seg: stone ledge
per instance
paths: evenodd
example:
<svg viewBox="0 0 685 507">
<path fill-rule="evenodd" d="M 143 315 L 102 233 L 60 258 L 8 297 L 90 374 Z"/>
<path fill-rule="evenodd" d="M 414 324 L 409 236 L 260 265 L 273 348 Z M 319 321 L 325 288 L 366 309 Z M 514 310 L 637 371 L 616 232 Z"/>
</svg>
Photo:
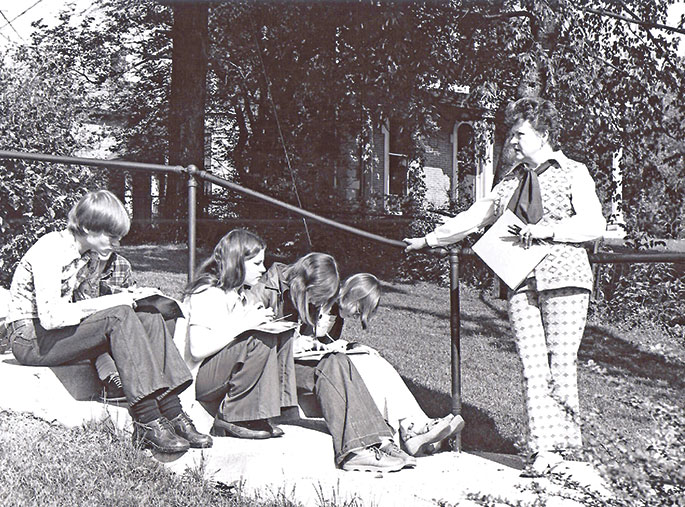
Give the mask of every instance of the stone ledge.
<svg viewBox="0 0 685 507">
<path fill-rule="evenodd" d="M 419 458 L 417 468 L 388 474 L 377 474 L 341 471 L 335 467 L 331 440 L 323 420 L 315 418 L 296 419 L 292 414 L 281 421 L 286 434 L 282 438 L 263 440 L 247 440 L 223 437 L 214 439 L 214 447 L 204 450 L 194 449 L 181 455 L 151 454 L 175 472 L 182 473 L 189 469 L 201 470 L 206 479 L 227 484 L 239 484 L 246 493 L 268 500 L 280 495 L 299 501 L 304 505 L 320 505 L 323 499 L 337 499 L 337 505 L 357 499 L 360 505 L 373 505 L 381 507 L 448 505 L 478 505 L 468 499 L 469 495 L 487 495 L 505 504 L 531 505 L 539 500 L 536 490 L 542 488 L 546 505 L 579 506 L 573 492 L 547 479 L 523 479 L 519 477 L 517 457 L 467 453 L 446 452 Z M 0 408 L 30 413 L 39 418 L 73 427 L 92 421 L 109 420 L 118 428 L 129 432 L 131 421 L 127 408 L 91 400 L 99 393 L 99 384 L 92 368 L 86 363 L 55 368 L 20 366 L 9 354 L 0 355 Z M 184 407 L 201 431 L 208 431 L 213 419 L 193 398 L 194 388 L 190 387 L 181 396 Z"/>
</svg>

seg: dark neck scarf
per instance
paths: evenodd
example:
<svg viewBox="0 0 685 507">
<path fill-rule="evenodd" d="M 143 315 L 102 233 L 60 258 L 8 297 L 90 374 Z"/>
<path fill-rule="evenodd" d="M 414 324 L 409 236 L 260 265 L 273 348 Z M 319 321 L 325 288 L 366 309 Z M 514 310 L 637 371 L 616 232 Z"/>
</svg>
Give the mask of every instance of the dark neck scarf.
<svg viewBox="0 0 685 507">
<path fill-rule="evenodd" d="M 507 208 L 523 221 L 528 224 L 536 224 L 542 219 L 543 213 L 542 199 L 538 177 L 550 167 L 560 165 L 554 160 L 548 160 L 542 164 L 536 169 L 530 169 L 523 165 L 519 166 L 525 172 L 520 181 L 509 202 Z"/>
</svg>

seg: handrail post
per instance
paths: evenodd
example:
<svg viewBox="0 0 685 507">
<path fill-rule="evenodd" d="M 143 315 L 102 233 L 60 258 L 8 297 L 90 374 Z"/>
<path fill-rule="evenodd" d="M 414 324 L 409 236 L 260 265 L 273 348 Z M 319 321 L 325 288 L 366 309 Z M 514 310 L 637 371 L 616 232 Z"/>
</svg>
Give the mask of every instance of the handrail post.
<svg viewBox="0 0 685 507">
<path fill-rule="evenodd" d="M 451 381 L 452 403 L 451 413 L 455 415 L 461 414 L 462 407 L 461 388 L 460 340 L 460 307 L 459 284 L 459 262 L 460 250 L 457 246 L 449 249 L 450 269 L 450 318 L 451 340 Z M 458 434 L 455 439 L 453 450 L 461 451 L 461 434 Z"/>
<path fill-rule="evenodd" d="M 196 245 L 196 216 L 197 194 L 197 188 L 198 184 L 195 175 L 198 171 L 196 165 L 189 165 L 187 168 L 188 180 L 187 184 L 188 188 L 188 282 L 192 281 L 194 277 Z"/>
</svg>

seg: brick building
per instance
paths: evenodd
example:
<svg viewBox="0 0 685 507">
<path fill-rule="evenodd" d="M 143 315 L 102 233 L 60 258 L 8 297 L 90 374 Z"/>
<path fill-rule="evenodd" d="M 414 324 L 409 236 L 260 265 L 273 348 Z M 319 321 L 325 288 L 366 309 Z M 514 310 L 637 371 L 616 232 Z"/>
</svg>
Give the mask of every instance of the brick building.
<svg viewBox="0 0 685 507">
<path fill-rule="evenodd" d="M 458 94 L 456 100 L 440 103 L 438 126 L 431 136 L 420 140 L 422 155 L 413 155 L 411 132 L 407 132 L 399 121 L 387 120 L 381 128 L 375 130 L 369 138 L 366 156 L 356 140 L 350 140 L 344 152 L 350 154 L 342 167 L 336 169 L 334 185 L 342 197 L 352 201 L 362 201 L 387 210 L 393 198 L 407 195 L 410 172 L 418 171 L 426 186 L 425 200 L 428 206 L 440 208 L 452 202 L 465 206 L 487 193 L 492 187 L 496 162 L 493 152 L 495 125 L 493 112 L 489 110 L 469 108 L 462 105 L 468 93 L 467 89 Z"/>
</svg>

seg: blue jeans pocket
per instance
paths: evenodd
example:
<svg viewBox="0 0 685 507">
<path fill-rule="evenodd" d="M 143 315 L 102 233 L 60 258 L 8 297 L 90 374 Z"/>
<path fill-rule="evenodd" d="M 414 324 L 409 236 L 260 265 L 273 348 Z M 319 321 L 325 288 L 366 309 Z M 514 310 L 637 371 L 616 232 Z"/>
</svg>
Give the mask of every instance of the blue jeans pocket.
<svg viewBox="0 0 685 507">
<path fill-rule="evenodd" d="M 21 363 L 25 361 L 27 354 L 35 348 L 37 342 L 33 328 L 24 322 L 13 323 L 8 326 L 9 334 L 8 333 L 9 342 L 12 352 L 16 359 Z"/>
</svg>

